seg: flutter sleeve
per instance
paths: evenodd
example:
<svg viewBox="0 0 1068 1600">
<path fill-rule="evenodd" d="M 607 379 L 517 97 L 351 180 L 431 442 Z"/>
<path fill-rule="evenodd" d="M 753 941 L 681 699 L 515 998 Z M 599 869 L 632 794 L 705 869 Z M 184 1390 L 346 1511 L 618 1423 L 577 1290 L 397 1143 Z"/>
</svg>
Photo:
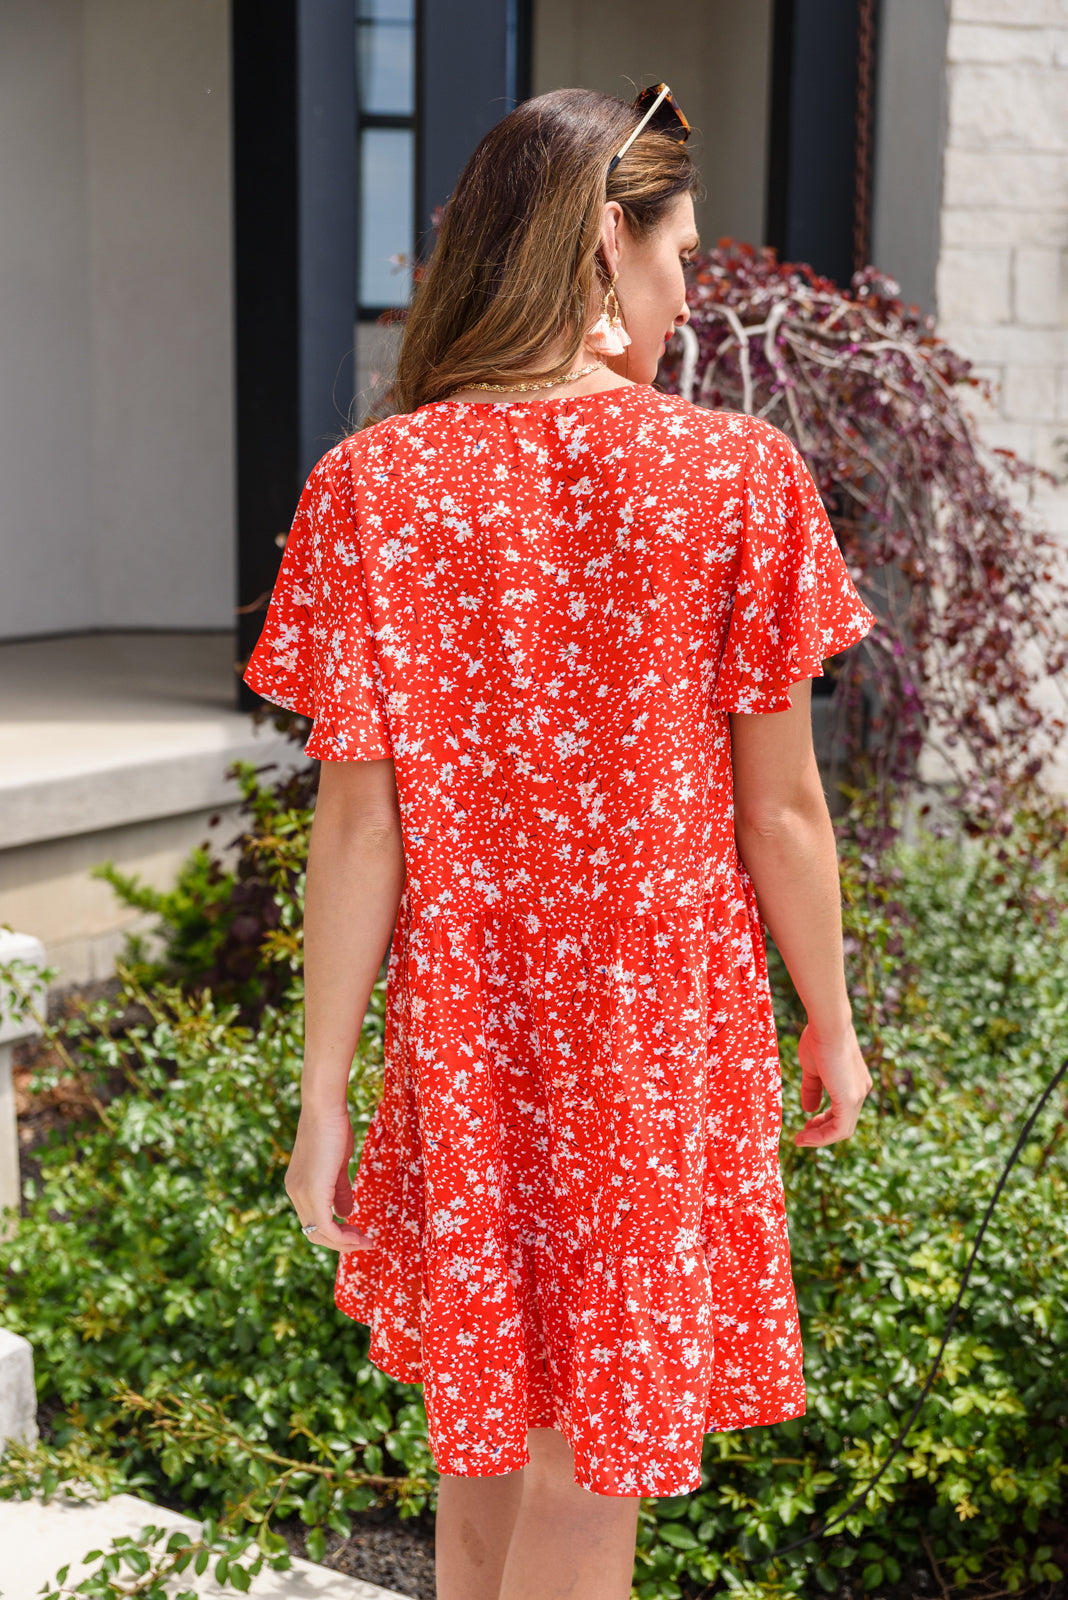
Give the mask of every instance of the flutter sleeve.
<svg viewBox="0 0 1068 1600">
<path fill-rule="evenodd" d="M 243 675 L 246 683 L 269 702 L 313 719 L 314 725 L 304 752 L 311 758 L 329 760 L 383 759 L 393 757 L 386 707 L 386 686 L 375 644 L 375 629 L 364 556 L 354 513 L 351 470 L 344 442 L 325 455 L 311 472 L 298 503 L 262 632 Z"/>
<path fill-rule="evenodd" d="M 713 695 L 713 705 L 728 712 L 763 713 L 790 709 L 789 686 L 805 678 L 823 676 L 823 662 L 856 643 L 870 631 L 877 619 L 862 601 L 850 577 L 817 488 L 798 450 L 782 431 L 759 419 L 750 418 L 740 537 L 729 622 Z"/>
</svg>

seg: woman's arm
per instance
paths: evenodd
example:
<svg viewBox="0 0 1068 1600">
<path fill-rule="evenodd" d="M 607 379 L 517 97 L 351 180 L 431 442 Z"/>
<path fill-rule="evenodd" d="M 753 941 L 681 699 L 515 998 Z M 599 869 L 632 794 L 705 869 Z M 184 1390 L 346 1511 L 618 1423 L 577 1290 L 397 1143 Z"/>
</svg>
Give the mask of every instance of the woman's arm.
<svg viewBox="0 0 1068 1600">
<path fill-rule="evenodd" d="M 816 1113 L 826 1088 L 831 1109 L 811 1117 L 796 1137 L 797 1144 L 827 1144 L 851 1136 L 872 1081 L 856 1040 L 844 975 L 840 888 L 835 838 L 811 741 L 811 679 L 791 687 L 791 710 L 768 714 L 730 715 L 734 780 L 735 832 L 739 853 L 753 882 L 762 916 L 788 969 L 809 1019 L 798 1046 L 802 1072 L 801 1102 L 805 1112 Z"/>
<path fill-rule="evenodd" d="M 308 855 L 304 919 L 305 1049 L 298 1130 L 284 1184 L 303 1224 L 315 1222 L 313 1242 L 337 1249 L 354 1249 L 367 1242 L 357 1228 L 333 1222 L 333 1211 L 347 1212 L 352 1202 L 347 1170 L 354 1143 L 347 1105 L 347 1083 L 371 993 L 392 935 L 405 879 L 403 843 L 392 760 L 323 762 Z"/>
</svg>

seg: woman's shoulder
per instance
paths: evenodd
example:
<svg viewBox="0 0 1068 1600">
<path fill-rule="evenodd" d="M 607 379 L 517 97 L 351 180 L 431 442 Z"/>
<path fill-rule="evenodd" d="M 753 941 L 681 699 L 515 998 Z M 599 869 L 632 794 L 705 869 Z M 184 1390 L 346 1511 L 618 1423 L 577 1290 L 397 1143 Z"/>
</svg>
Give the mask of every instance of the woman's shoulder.
<svg viewBox="0 0 1068 1600">
<path fill-rule="evenodd" d="M 807 468 L 798 446 L 784 430 L 765 418 L 744 413 L 720 410 L 689 401 L 678 395 L 665 396 L 673 402 L 672 415 L 682 411 L 691 421 L 693 433 L 722 460 L 726 456 L 744 466 L 748 481 L 753 489 L 780 490 L 792 480 L 807 475 Z"/>
<path fill-rule="evenodd" d="M 673 391 L 653 389 L 665 418 L 682 420 L 696 432 L 724 446 L 733 446 L 742 451 L 751 449 L 761 456 L 768 454 L 788 455 L 796 451 L 796 447 L 784 431 L 764 418 L 745 413 L 726 410 L 693 401 Z"/>
<path fill-rule="evenodd" d="M 325 480 L 336 484 L 340 481 L 351 481 L 367 469 L 380 469 L 403 443 L 425 439 L 428 429 L 419 412 L 392 414 L 356 429 L 340 439 L 318 459 L 309 477 L 309 483 Z"/>
<path fill-rule="evenodd" d="M 750 425 L 756 420 L 744 414 L 721 409 L 690 399 L 672 390 L 650 388 L 649 408 L 660 424 L 679 437 L 685 437 L 696 442 L 705 442 L 722 450 L 744 451 L 748 446 Z"/>
</svg>

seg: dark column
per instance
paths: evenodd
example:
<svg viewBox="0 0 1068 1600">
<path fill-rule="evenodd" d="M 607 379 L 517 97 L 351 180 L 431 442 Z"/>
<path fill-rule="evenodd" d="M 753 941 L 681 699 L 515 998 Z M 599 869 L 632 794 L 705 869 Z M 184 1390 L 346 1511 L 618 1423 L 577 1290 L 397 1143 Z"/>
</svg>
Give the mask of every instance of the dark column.
<svg viewBox="0 0 1068 1600">
<path fill-rule="evenodd" d="M 775 0 L 771 100 L 767 237 L 782 259 L 804 262 L 843 285 L 848 285 L 854 269 L 855 210 L 857 197 L 857 112 L 870 116 L 870 103 L 858 98 L 858 61 L 860 57 L 860 18 L 864 0 Z"/>
<path fill-rule="evenodd" d="M 355 22 L 353 0 L 299 0 L 297 36 L 298 90 L 297 102 L 300 337 L 300 476 L 303 483 L 318 459 L 349 430 L 348 414 L 355 383 L 356 211 L 357 196 L 356 139 Z"/>
<path fill-rule="evenodd" d="M 280 557 L 276 536 L 290 525 L 298 467 L 297 255 L 296 92 L 296 20 L 293 0 L 232 0 L 235 295 L 237 552 L 238 560 L 237 657 L 243 664 L 257 640 L 265 612 L 257 604 L 272 586 Z M 259 698 L 239 682 L 238 705 L 251 710 Z"/>
<path fill-rule="evenodd" d="M 246 660 L 258 637 L 281 555 L 278 537 L 288 529 L 301 487 L 314 463 L 346 430 L 345 413 L 352 398 L 355 284 L 355 103 L 354 18 L 351 0 L 232 0 L 238 577 L 238 660 Z M 240 683 L 238 704 L 253 709 L 259 699 Z"/>
<path fill-rule="evenodd" d="M 431 218 L 436 207 L 445 203 L 469 157 L 487 130 L 530 94 L 531 0 L 421 0 L 417 52 L 417 109 L 419 129 L 417 163 L 417 256 L 426 259 L 432 244 Z"/>
<path fill-rule="evenodd" d="M 858 251 L 866 257 L 871 212 L 870 178 L 876 11 L 878 0 L 775 0 L 772 67 L 766 237 L 782 259 L 804 263 L 843 286 L 850 284 Z M 834 785 L 847 774 L 845 746 L 830 741 L 831 716 L 827 704 L 836 684 L 833 675 L 813 679 L 813 721 L 816 749 L 834 811 L 843 807 Z M 859 740 L 867 744 L 870 706 L 865 697 Z"/>
</svg>

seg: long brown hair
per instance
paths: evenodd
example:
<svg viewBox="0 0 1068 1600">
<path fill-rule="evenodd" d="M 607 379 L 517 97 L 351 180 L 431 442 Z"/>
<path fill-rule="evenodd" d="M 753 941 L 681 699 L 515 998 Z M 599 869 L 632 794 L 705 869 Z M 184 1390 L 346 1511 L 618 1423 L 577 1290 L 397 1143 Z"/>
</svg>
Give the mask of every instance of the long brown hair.
<svg viewBox="0 0 1068 1600">
<path fill-rule="evenodd" d="M 635 237 L 644 238 L 654 231 L 679 195 L 699 190 L 697 171 L 684 146 L 659 132 L 642 132 L 606 180 L 607 165 L 640 120 L 640 113 L 620 99 L 589 90 L 565 87 L 522 102 L 487 133 L 473 153 L 448 200 L 432 257 L 412 295 L 390 397 L 392 410 L 406 413 L 475 382 L 558 378 L 569 372 L 609 281 L 599 256 L 604 203 L 617 200 Z M 557 366 L 539 371 L 524 370 L 544 347 L 563 339 L 566 354 Z"/>
</svg>

